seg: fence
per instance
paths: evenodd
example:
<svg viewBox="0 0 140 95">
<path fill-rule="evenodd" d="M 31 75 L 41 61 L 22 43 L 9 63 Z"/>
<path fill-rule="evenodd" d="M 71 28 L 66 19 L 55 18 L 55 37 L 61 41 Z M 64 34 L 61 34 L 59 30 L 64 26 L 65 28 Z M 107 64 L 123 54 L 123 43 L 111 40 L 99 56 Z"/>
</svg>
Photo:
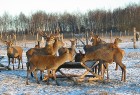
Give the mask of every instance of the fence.
<svg viewBox="0 0 140 95">
<path fill-rule="evenodd" d="M 134 31 L 117 32 L 111 32 L 113 31 L 107 32 L 88 32 L 77 34 L 72 33 L 68 32 L 63 33 L 64 39 L 77 39 L 75 38 L 79 39 L 77 43 L 80 42 L 82 42 L 82 44 L 90 44 L 89 37 L 90 39 L 91 33 L 94 34 L 99 35 L 104 41 L 109 42 L 113 42 L 113 40 L 117 37 L 122 38 L 124 42 L 125 41 L 131 41 L 133 38 L 133 47 L 136 48 L 136 30 L 134 27 Z M 20 42 L 22 41 L 25 44 L 22 46 L 26 47 L 26 45 L 31 43 L 35 45 L 36 43 L 37 45 L 37 42 L 42 40 L 42 37 L 37 34 L 35 35 L 30 35 L 32 34 L 26 35 L 11 35 L 3 34 L 1 33 L 0 37 L 5 40 L 13 40 L 15 43 L 15 45 L 20 43 L 17 42 L 21 41 Z"/>
</svg>

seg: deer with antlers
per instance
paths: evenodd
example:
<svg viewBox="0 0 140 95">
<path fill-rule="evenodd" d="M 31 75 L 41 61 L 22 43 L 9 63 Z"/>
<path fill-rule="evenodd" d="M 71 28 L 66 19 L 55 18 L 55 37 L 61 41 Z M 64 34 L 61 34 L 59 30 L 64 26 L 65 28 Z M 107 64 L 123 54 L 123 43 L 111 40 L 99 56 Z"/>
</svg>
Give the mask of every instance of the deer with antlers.
<svg viewBox="0 0 140 95">
<path fill-rule="evenodd" d="M 119 47 L 112 43 L 109 47 L 103 47 L 99 49 L 85 54 L 81 54 L 82 58 L 81 56 L 81 60 L 83 63 L 90 60 L 100 61 L 98 60 L 103 61 L 103 64 L 107 66 L 107 70 L 108 68 L 108 63 L 110 63 L 114 62 L 121 67 L 122 73 L 121 81 L 122 79 L 122 81 L 126 81 L 126 67 L 122 62 L 123 57 L 123 53 L 121 49 Z M 108 72 L 107 75 L 108 77 Z"/>
<path fill-rule="evenodd" d="M 65 45 L 64 44 L 64 43 L 56 38 L 55 38 L 52 36 L 48 37 L 50 36 L 44 35 L 46 36 L 42 36 L 46 39 L 46 46 L 42 48 L 33 48 L 29 49 L 26 53 L 27 58 L 28 62 L 30 58 L 34 55 L 39 55 L 37 54 L 42 55 L 56 55 L 59 48 L 60 48 Z M 27 69 L 28 68 L 31 66 L 29 64 L 25 64 L 27 65 Z M 42 79 L 42 72 L 40 72 L 41 74 L 40 79 Z M 31 74 L 33 77 L 32 73 Z"/>
<path fill-rule="evenodd" d="M 92 37 L 92 41 L 93 41 L 92 45 L 87 45 L 84 47 L 85 53 L 88 53 L 93 52 L 103 47 L 107 47 L 106 48 L 110 47 L 111 44 L 112 46 L 112 44 L 116 46 L 117 47 L 118 47 L 118 43 L 122 42 L 122 40 L 118 38 L 115 39 L 114 43 L 107 43 L 101 40 L 98 35 L 93 35 Z M 98 69 L 98 75 L 100 73 L 101 69 L 101 64 L 104 62 L 100 60 L 99 59 L 99 64 L 94 67 L 96 68 L 92 69 L 96 71 L 95 72 L 96 74 Z M 82 57 L 81 58 L 82 54 L 80 50 L 80 53 L 77 53 L 75 57 L 75 61 L 81 61 Z M 106 64 L 104 65 L 107 71 L 107 77 L 109 80 L 108 73 L 108 64 Z M 125 54 L 124 50 L 122 50 L 120 49 L 121 52 L 124 57 L 124 52 Z M 118 69 L 118 65 L 116 63 L 116 69 L 114 70 Z"/>
</svg>

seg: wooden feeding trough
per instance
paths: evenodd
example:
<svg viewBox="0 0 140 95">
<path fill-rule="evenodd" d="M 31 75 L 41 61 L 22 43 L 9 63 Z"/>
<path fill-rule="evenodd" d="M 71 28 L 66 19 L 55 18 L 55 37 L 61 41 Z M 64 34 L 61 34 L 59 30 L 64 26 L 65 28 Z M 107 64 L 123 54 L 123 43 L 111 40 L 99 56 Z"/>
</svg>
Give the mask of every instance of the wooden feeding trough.
<svg viewBox="0 0 140 95">
<path fill-rule="evenodd" d="M 81 82 L 85 80 L 85 77 L 89 77 L 88 80 L 89 81 L 102 80 L 103 78 L 103 77 L 93 72 L 95 71 L 91 70 L 98 64 L 98 60 L 97 62 L 93 61 L 88 62 L 84 63 L 80 62 L 67 62 L 60 66 L 58 70 L 62 75 L 64 77 L 70 78 L 74 77 L 78 77 L 77 82 Z M 77 69 L 86 69 L 86 71 L 81 75 L 75 75 L 71 74 L 70 76 L 70 74 L 68 75 L 63 72 L 60 70 L 62 68 Z M 91 73 L 91 75 L 88 75 L 88 73 Z M 59 77 L 61 76 L 56 76 Z"/>
</svg>

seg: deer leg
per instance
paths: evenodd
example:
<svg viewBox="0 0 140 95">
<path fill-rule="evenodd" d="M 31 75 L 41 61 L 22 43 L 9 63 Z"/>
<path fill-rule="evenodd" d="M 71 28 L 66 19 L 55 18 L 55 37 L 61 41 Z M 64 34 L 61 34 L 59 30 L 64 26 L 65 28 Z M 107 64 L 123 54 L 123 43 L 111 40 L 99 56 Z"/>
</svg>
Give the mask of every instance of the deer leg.
<svg viewBox="0 0 140 95">
<path fill-rule="evenodd" d="M 127 67 L 123 66 L 125 67 L 120 69 L 122 69 L 122 76 L 121 81 L 127 82 L 126 81 L 126 69 L 125 68 Z"/>
<path fill-rule="evenodd" d="M 109 76 L 108 69 L 108 63 L 104 63 L 106 64 L 104 66 L 107 71 L 107 80 L 109 80 Z"/>
<path fill-rule="evenodd" d="M 51 73 L 51 70 L 48 69 L 47 71 L 48 75 L 47 80 L 47 85 L 49 85 L 49 81 Z"/>
<path fill-rule="evenodd" d="M 20 61 L 22 64 L 22 70 L 23 68 L 22 56 L 20 56 Z"/>
<path fill-rule="evenodd" d="M 20 67 L 20 57 L 18 57 L 18 70 Z"/>
<path fill-rule="evenodd" d="M 27 69 L 27 74 L 26 81 L 26 85 L 29 85 L 28 81 L 29 79 L 29 69 Z"/>
<path fill-rule="evenodd" d="M 107 71 L 107 80 L 109 80 L 109 78 L 108 67 L 109 64 L 107 63 L 106 67 Z"/>
<path fill-rule="evenodd" d="M 8 68 L 10 65 L 10 58 L 8 56 Z"/>
<path fill-rule="evenodd" d="M 27 69 L 27 74 L 26 81 L 26 85 L 29 85 L 28 81 L 29 79 L 29 75 L 30 71 L 31 70 Z"/>
<path fill-rule="evenodd" d="M 34 70 L 33 74 L 34 72 L 34 76 L 36 80 L 37 84 L 39 84 L 39 81 L 37 75 L 37 70 Z"/>
<path fill-rule="evenodd" d="M 35 67 L 29 69 L 27 66 L 27 76 L 26 83 L 28 86 L 29 82 L 28 84 L 29 77 L 29 73 L 30 73 L 35 70 Z M 29 64 L 28 61 L 26 64 L 30 65 Z"/>
<path fill-rule="evenodd" d="M 118 70 L 118 65 L 116 63 L 116 67 L 115 70 Z"/>
<path fill-rule="evenodd" d="M 31 68 L 30 67 L 30 63 L 28 61 L 26 64 L 27 69 Z M 31 72 L 30 71 L 31 77 L 33 77 L 33 73 Z"/>
<path fill-rule="evenodd" d="M 40 69 L 40 80 L 43 80 L 42 75 L 43 70 L 42 72 Z"/>
<path fill-rule="evenodd" d="M 117 64 L 121 67 L 122 73 L 121 81 L 127 82 L 126 81 L 126 66 L 121 62 L 117 63 L 115 64 Z"/>
<path fill-rule="evenodd" d="M 124 72 L 122 68 L 122 74 L 121 81 L 125 80 L 124 79 Z"/>
<path fill-rule="evenodd" d="M 100 73 L 103 78 L 104 80 L 104 67 L 103 62 L 100 62 L 98 65 L 98 75 L 100 75 Z"/>
<path fill-rule="evenodd" d="M 54 79 L 56 82 L 57 86 L 59 86 L 59 83 L 57 82 L 55 70 L 52 70 L 53 75 Z"/>
<path fill-rule="evenodd" d="M 12 58 L 13 69 L 14 71 L 14 58 Z"/>
<path fill-rule="evenodd" d="M 104 80 L 104 74 L 105 70 L 104 72 L 105 69 L 103 64 L 99 64 L 101 65 L 100 69 L 101 68 L 100 72 L 101 70 L 101 75 L 103 78 Z"/>
</svg>

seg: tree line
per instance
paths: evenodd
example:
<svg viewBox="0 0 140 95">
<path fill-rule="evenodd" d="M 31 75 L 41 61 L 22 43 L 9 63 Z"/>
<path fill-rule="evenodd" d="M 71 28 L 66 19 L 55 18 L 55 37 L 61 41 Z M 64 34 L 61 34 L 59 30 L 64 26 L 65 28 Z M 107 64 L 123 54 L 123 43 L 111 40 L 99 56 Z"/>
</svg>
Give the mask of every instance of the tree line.
<svg viewBox="0 0 140 95">
<path fill-rule="evenodd" d="M 133 27 L 137 27 L 136 28 L 139 32 L 140 28 L 140 5 L 138 4 L 130 4 L 124 8 L 117 8 L 112 11 L 113 10 L 106 10 L 100 9 L 94 10 L 90 10 L 84 14 L 79 12 L 75 13 L 70 13 L 66 12 L 62 13 L 47 13 L 43 11 L 38 11 L 27 16 L 23 13 L 22 12 L 17 16 L 12 16 L 9 14 L 5 12 L 1 17 L 0 15 L 0 31 L 3 33 L 10 32 L 27 34 L 30 33 L 35 33 L 40 29 L 47 32 L 53 32 L 57 30 L 57 29 L 61 30 L 59 31 L 64 33 L 68 32 L 77 33 L 89 31 L 98 32 L 110 32 L 110 31 L 114 32 L 118 32 L 122 31 L 123 32 L 128 31 L 132 31 Z"/>
</svg>

